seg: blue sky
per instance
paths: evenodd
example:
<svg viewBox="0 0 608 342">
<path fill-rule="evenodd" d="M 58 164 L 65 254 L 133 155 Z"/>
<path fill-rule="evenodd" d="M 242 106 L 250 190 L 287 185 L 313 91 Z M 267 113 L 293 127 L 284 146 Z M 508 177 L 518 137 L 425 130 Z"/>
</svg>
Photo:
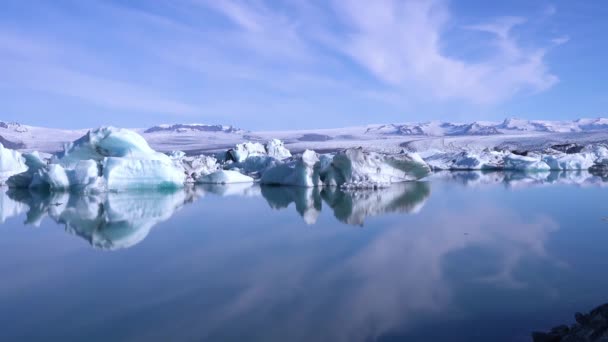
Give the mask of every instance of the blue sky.
<svg viewBox="0 0 608 342">
<path fill-rule="evenodd" d="M 77 128 L 105 125 L 144 127 L 159 123 L 192 122 L 232 124 L 247 129 L 282 129 L 335 127 L 376 123 L 439 120 L 500 120 L 507 116 L 538 119 L 564 119 L 605 116 L 608 103 L 608 38 L 608 1 L 507 1 L 503 2 L 422 0 L 237 1 L 233 0 L 133 1 L 65 1 L 7 0 L 0 3 L 0 97 L 3 120 L 56 127 Z"/>
</svg>

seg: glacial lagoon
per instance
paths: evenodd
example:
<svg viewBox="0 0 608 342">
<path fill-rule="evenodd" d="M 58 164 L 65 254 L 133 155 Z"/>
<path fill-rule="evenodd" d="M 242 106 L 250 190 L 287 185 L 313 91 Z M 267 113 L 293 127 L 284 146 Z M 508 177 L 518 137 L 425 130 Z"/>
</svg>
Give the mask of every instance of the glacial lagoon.
<svg viewBox="0 0 608 342">
<path fill-rule="evenodd" d="M 2 189 L 0 196 L 0 340 L 118 341 L 122 340 L 347 341 L 367 340 L 448 341 L 529 341 L 531 332 L 571 322 L 574 311 L 586 311 L 608 301 L 608 276 L 605 271 L 608 237 L 607 178 L 586 173 L 522 174 L 455 172 L 438 174 L 425 181 L 397 184 L 386 189 L 346 191 L 329 188 L 265 187 L 253 184 L 198 186 L 170 192 L 117 192 L 98 194 L 42 193 Z"/>
</svg>

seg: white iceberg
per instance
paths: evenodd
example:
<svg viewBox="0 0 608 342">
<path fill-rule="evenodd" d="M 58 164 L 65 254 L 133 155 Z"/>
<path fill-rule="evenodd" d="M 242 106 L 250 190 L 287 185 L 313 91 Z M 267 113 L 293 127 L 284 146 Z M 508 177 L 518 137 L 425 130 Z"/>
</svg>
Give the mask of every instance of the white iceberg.
<svg viewBox="0 0 608 342">
<path fill-rule="evenodd" d="M 273 157 L 279 160 L 283 160 L 291 157 L 292 155 L 290 151 L 286 148 L 281 140 L 277 139 L 272 139 L 266 143 L 265 148 L 268 156 Z"/>
<path fill-rule="evenodd" d="M 246 159 L 253 156 L 260 156 L 267 155 L 266 149 L 262 144 L 254 142 L 246 142 L 244 143 L 238 144 L 232 149 L 228 150 L 227 157 L 231 160 L 235 162 L 242 162 Z"/>
<path fill-rule="evenodd" d="M 319 171 L 319 157 L 314 151 L 306 150 L 301 156 L 294 160 L 281 164 L 279 164 L 265 171 L 262 176 L 260 181 L 262 184 L 273 185 L 287 185 L 309 187 L 319 186 L 322 184 Z"/>
<path fill-rule="evenodd" d="M 593 154 L 589 153 L 577 153 L 573 154 L 569 154 L 547 155 L 543 156 L 542 160 L 549 166 L 551 170 L 570 171 L 574 171 L 587 170 L 594 165 L 596 158 Z"/>
<path fill-rule="evenodd" d="M 434 170 L 455 170 L 459 171 L 468 170 L 496 170 L 504 168 L 504 158 L 507 153 L 495 151 L 484 150 L 480 152 L 469 151 L 455 152 L 445 152 L 437 151 L 424 157 L 425 162 Z"/>
<path fill-rule="evenodd" d="M 164 154 L 154 151 L 147 143 L 143 137 L 132 131 L 110 127 L 103 127 L 89 132 L 84 136 L 65 146 L 64 152 L 58 154 L 52 157 L 49 165 L 42 161 L 39 155 L 33 154 L 26 156 L 27 171 L 12 178 L 8 185 L 15 187 L 44 187 L 54 190 L 80 190 L 93 191 L 150 188 L 183 187 L 186 177 L 184 168 L 176 165 L 175 160 Z"/>
<path fill-rule="evenodd" d="M 23 172 L 27 170 L 26 161 L 20 152 L 11 149 L 5 148 L 0 142 L 0 184 L 3 184 L 8 178 L 12 176 Z"/>
<path fill-rule="evenodd" d="M 278 185 L 289 185 L 311 187 L 324 185 L 357 188 L 371 188 L 385 186 L 393 183 L 417 180 L 427 175 L 430 171 L 428 165 L 416 154 L 407 153 L 396 155 L 388 155 L 371 152 L 365 152 L 360 148 L 343 151 L 332 157 L 325 155 L 319 156 L 313 151 L 307 150 L 297 159 L 276 166 L 265 171 L 261 179 L 261 184 Z"/>
<path fill-rule="evenodd" d="M 135 159 L 110 157 L 105 159 L 102 163 L 103 171 L 103 176 L 108 190 L 134 189 L 149 188 L 174 188 L 183 187 L 185 180 L 185 174 L 183 170 L 176 167 L 170 161 L 156 160 L 141 160 Z"/>
<path fill-rule="evenodd" d="M 226 170 L 219 170 L 199 178 L 196 181 L 201 184 L 221 184 L 244 183 L 250 183 L 255 182 L 253 178 L 236 171 Z"/>
<path fill-rule="evenodd" d="M 523 171 L 549 171 L 551 168 L 547 163 L 541 160 L 540 156 L 532 155 L 525 156 L 514 154 L 508 154 L 504 159 L 504 170 Z"/>
<path fill-rule="evenodd" d="M 430 168 L 420 156 L 414 153 L 404 153 L 396 155 L 388 155 L 372 152 L 366 152 L 361 148 L 348 149 L 335 155 L 329 165 L 321 170 L 321 177 L 324 185 L 331 186 L 338 186 L 356 188 L 381 187 L 394 183 L 417 180 L 427 176 L 430 172 Z"/>
<path fill-rule="evenodd" d="M 251 156 L 241 162 L 227 163 L 224 167 L 229 170 L 234 170 L 250 176 L 255 178 L 259 178 L 265 171 L 282 163 L 281 161 L 273 157 L 269 156 Z"/>
<path fill-rule="evenodd" d="M 226 159 L 240 164 L 249 158 L 258 156 L 267 156 L 278 160 L 282 160 L 292 157 L 291 152 L 286 148 L 281 140 L 277 139 L 270 139 L 265 145 L 255 142 L 247 142 L 238 144 L 233 148 L 226 152 Z"/>
</svg>

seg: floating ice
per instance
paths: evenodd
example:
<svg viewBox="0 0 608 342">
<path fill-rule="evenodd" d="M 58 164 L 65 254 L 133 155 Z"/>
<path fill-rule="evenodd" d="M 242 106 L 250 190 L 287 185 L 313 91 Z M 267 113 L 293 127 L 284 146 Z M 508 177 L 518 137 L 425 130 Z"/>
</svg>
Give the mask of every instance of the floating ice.
<svg viewBox="0 0 608 342">
<path fill-rule="evenodd" d="M 164 154 L 154 151 L 147 143 L 143 137 L 132 131 L 108 127 L 103 127 L 89 132 L 84 136 L 66 146 L 64 151 L 52 157 L 49 165 L 45 165 L 38 156 L 33 154 L 28 156 L 26 162 L 30 168 L 25 172 L 13 178 L 9 183 L 12 187 L 44 187 L 54 190 L 89 190 L 93 191 L 150 188 L 183 187 L 186 176 L 183 168 L 178 166 L 172 158 Z"/>
<path fill-rule="evenodd" d="M 319 163 L 319 158 L 315 152 L 307 149 L 301 156 L 294 160 L 281 164 L 279 164 L 265 171 L 261 178 L 261 183 L 271 185 L 288 185 L 308 187 L 312 187 L 321 185 L 318 161 Z"/>
<path fill-rule="evenodd" d="M 207 175 L 201 177 L 197 179 L 197 183 L 206 184 L 220 184 L 243 183 L 250 183 L 254 181 L 254 178 L 241 174 L 240 172 L 228 170 L 219 170 L 214 172 Z"/>
<path fill-rule="evenodd" d="M 252 156 L 247 158 L 243 162 L 230 163 L 224 166 L 226 169 L 238 171 L 245 174 L 255 178 L 259 178 L 265 171 L 282 163 L 274 157 L 268 156 Z"/>
<path fill-rule="evenodd" d="M 20 152 L 6 148 L 0 143 L 0 184 L 2 184 L 10 177 L 16 174 L 18 174 L 27 170 L 27 167 L 25 163 L 25 160 Z"/>
<path fill-rule="evenodd" d="M 190 183 L 194 183 L 200 178 L 216 171 L 220 169 L 220 166 L 216 158 L 212 156 L 201 155 L 197 156 L 186 156 L 182 151 L 176 151 L 169 155 L 177 166 L 183 168 L 186 175 L 186 182 Z"/>
<path fill-rule="evenodd" d="M 237 144 L 235 148 L 231 149 L 227 152 L 227 156 L 234 162 L 242 162 L 249 157 L 256 156 L 260 156 L 267 155 L 266 149 L 262 144 L 254 142 L 244 142 L 246 143 Z"/>
<path fill-rule="evenodd" d="M 261 179 L 261 183 L 273 185 L 291 185 L 309 187 L 319 186 L 323 185 L 362 188 L 385 186 L 392 183 L 416 180 L 426 176 L 430 170 L 426 163 L 416 154 L 387 155 L 371 152 L 365 152 L 360 148 L 347 150 L 330 157 L 325 155 L 320 157 L 313 151 L 307 150 L 300 157 L 293 161 L 278 165 L 265 171 Z"/>
<path fill-rule="evenodd" d="M 257 156 L 268 156 L 278 160 L 283 160 L 291 157 L 292 156 L 289 150 L 285 147 L 283 141 L 276 139 L 272 139 L 264 145 L 256 142 L 247 142 L 235 145 L 235 148 L 231 149 L 226 152 L 227 159 L 239 163 L 243 163 L 246 159 Z"/>
<path fill-rule="evenodd" d="M 361 188 L 384 186 L 394 183 L 417 180 L 422 178 L 429 174 L 430 170 L 429 166 L 424 162 L 420 156 L 414 153 L 405 153 L 397 155 L 388 155 L 371 152 L 366 152 L 359 148 L 354 149 L 348 149 L 335 155 L 329 165 L 321 171 L 321 177 L 325 185 Z"/>
<path fill-rule="evenodd" d="M 174 188 L 183 187 L 185 180 L 185 175 L 183 170 L 177 168 L 170 161 L 156 160 L 143 160 L 111 157 L 105 159 L 102 164 L 103 170 L 103 174 L 108 190 L 151 188 Z"/>
<path fill-rule="evenodd" d="M 506 153 L 494 151 L 485 150 L 480 152 L 466 151 L 452 153 L 439 151 L 428 155 L 424 159 L 433 170 L 492 170 L 501 169 L 505 166 L 503 160 Z"/>
<path fill-rule="evenodd" d="M 513 154 L 508 154 L 504 159 L 504 170 L 527 171 L 548 171 L 552 168 L 545 162 L 541 160 L 540 156 L 535 155 L 531 155 L 525 156 Z"/>
<path fill-rule="evenodd" d="M 280 140 L 276 139 L 272 139 L 266 143 L 265 148 L 268 156 L 273 157 L 279 160 L 283 160 L 291 157 L 292 155 L 290 151 L 286 147 L 285 149 L 284 143 Z"/>
</svg>

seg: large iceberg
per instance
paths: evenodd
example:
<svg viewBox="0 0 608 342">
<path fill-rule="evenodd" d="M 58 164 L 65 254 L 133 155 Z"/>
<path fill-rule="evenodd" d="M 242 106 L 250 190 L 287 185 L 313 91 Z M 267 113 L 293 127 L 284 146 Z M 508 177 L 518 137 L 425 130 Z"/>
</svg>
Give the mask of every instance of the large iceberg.
<svg viewBox="0 0 608 342">
<path fill-rule="evenodd" d="M 329 164 L 321 170 L 321 178 L 324 185 L 360 188 L 385 186 L 394 183 L 417 180 L 427 176 L 430 172 L 430 168 L 420 156 L 414 153 L 405 153 L 394 155 L 389 155 L 372 152 L 367 152 L 360 148 L 348 149 L 335 155 Z"/>
<path fill-rule="evenodd" d="M 65 146 L 64 151 L 52 157 L 49 164 L 44 163 L 38 155 L 32 154 L 25 157 L 24 163 L 29 165 L 27 171 L 12 177 L 8 183 L 13 187 L 47 188 L 51 190 L 116 190 L 150 188 L 171 188 L 182 187 L 186 179 L 186 175 L 183 167 L 179 167 L 172 158 L 162 153 L 154 151 L 141 136 L 131 130 L 103 127 L 89 132 L 79 139 Z"/>
<path fill-rule="evenodd" d="M 388 155 L 372 152 L 365 152 L 360 148 L 343 150 L 332 157 L 325 155 L 319 156 L 313 151 L 307 150 L 298 158 L 290 162 L 281 164 L 269 169 L 262 175 L 261 183 L 272 185 L 291 185 L 308 187 L 321 186 L 333 186 L 359 188 L 370 188 L 386 186 L 393 183 L 417 180 L 429 174 L 431 168 L 415 153 L 405 153 L 397 155 Z"/>
</svg>

